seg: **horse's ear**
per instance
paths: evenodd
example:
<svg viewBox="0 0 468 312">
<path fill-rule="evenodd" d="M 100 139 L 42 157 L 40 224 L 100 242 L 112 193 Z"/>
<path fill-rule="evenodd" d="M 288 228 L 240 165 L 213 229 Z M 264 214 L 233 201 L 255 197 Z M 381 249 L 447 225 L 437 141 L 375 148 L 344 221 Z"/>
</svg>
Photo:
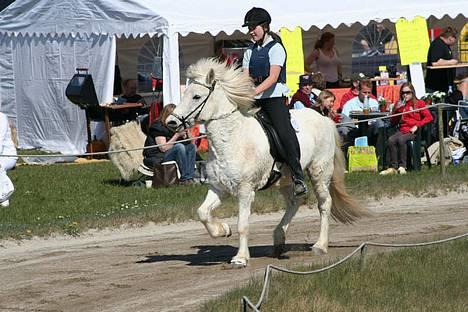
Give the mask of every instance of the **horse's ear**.
<svg viewBox="0 0 468 312">
<path fill-rule="evenodd" d="M 212 85 L 213 82 L 215 78 L 215 73 L 213 69 L 214 68 L 211 68 L 206 77 L 206 84 L 208 85 Z"/>
</svg>

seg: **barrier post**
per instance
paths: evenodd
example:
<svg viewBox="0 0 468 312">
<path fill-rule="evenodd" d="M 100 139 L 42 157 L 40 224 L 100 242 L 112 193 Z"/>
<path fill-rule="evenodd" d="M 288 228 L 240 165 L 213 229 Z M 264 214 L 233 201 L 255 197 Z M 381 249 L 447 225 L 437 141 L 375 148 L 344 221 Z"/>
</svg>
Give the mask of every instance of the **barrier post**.
<svg viewBox="0 0 468 312">
<path fill-rule="evenodd" d="M 363 271 L 365 269 L 367 249 L 367 245 L 365 245 L 361 248 L 360 257 L 360 270 Z"/>
<path fill-rule="evenodd" d="M 443 117 L 442 106 L 439 102 L 439 104 L 437 107 L 438 126 L 439 142 L 440 161 L 441 173 L 443 179 L 445 179 L 446 175 L 445 160 L 445 146 L 443 132 Z"/>
</svg>

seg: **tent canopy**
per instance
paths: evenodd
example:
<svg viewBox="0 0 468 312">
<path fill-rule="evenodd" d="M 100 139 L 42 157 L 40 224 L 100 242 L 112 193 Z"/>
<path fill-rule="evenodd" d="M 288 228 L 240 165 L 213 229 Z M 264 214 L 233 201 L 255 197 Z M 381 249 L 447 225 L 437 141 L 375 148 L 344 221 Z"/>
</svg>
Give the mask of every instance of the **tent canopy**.
<svg viewBox="0 0 468 312">
<path fill-rule="evenodd" d="M 335 0 L 324 2 L 295 0 L 289 1 L 287 6 L 280 0 L 264 1 L 242 0 L 219 3 L 218 1 L 199 1 L 195 4 L 193 0 L 65 0 L 58 1 L 40 0 L 18 0 L 1 13 L 0 31 L 12 34 L 46 35 L 63 34 L 106 34 L 120 36 L 133 36 L 178 33 L 184 36 L 191 32 L 200 33 L 208 32 L 215 35 L 222 31 L 229 34 L 241 29 L 244 14 L 254 6 L 263 7 L 269 11 L 272 17 L 272 29 L 276 31 L 281 27 L 293 28 L 299 26 L 305 30 L 313 26 L 320 28 L 330 25 L 336 28 L 341 24 L 351 25 L 356 22 L 366 24 L 371 20 L 389 19 L 393 22 L 402 17 L 409 19 L 419 16 L 428 17 L 432 15 L 439 18 L 446 14 L 453 17 L 468 10 L 467 0 L 445 0 L 442 7 L 440 0 L 402 0 L 388 1 L 362 0 L 358 2 L 347 0 Z"/>
<path fill-rule="evenodd" d="M 41 0 L 17 0 L 0 13 L 0 95 L 1 109 L 16 121 L 20 148 L 31 148 L 38 147 L 54 151 L 69 152 L 83 151 L 85 146 L 84 113 L 67 101 L 64 96 L 64 88 L 77 67 L 88 67 L 96 83 L 96 90 L 101 104 L 112 102 L 112 95 L 117 38 L 134 38 L 146 36 L 160 36 L 163 42 L 163 85 L 164 103 L 179 103 L 180 97 L 179 35 L 187 39 L 189 34 L 230 35 L 237 31 L 246 32 L 241 26 L 246 12 L 254 6 L 263 7 L 269 11 L 273 19 L 271 29 L 276 32 L 282 27 L 292 29 L 299 25 L 304 31 L 316 27 L 351 25 L 358 22 L 365 25 L 370 21 L 388 19 L 393 22 L 402 17 L 409 19 L 417 16 L 442 18 L 445 14 L 453 18 L 462 13 L 468 12 L 468 0 L 446 0 L 441 7 L 440 0 L 350 1 L 333 0 L 325 2 L 292 0 L 286 5 L 280 0 L 262 1 L 244 0 L 225 2 L 209 0 L 200 1 L 186 0 L 65 0 L 58 1 Z"/>
</svg>

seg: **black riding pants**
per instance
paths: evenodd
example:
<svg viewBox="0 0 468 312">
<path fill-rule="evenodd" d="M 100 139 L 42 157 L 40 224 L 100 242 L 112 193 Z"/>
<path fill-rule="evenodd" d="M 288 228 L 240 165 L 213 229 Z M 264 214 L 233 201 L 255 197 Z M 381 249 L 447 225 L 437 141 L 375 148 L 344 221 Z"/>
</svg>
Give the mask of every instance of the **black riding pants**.
<svg viewBox="0 0 468 312">
<path fill-rule="evenodd" d="M 260 107 L 268 115 L 284 147 L 286 154 L 286 158 L 285 160 L 291 171 L 294 180 L 299 180 L 304 181 L 304 175 L 300 163 L 300 148 L 295 131 L 292 126 L 290 120 L 290 115 L 288 107 L 285 104 L 285 97 L 275 97 L 277 98 L 257 99 L 255 104 Z"/>
</svg>

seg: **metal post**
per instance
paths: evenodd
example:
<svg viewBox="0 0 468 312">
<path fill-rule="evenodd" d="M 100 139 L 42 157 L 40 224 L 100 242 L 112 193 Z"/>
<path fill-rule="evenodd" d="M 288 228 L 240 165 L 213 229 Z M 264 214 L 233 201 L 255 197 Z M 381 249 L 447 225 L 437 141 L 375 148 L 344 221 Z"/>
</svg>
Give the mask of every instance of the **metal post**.
<svg viewBox="0 0 468 312">
<path fill-rule="evenodd" d="M 362 272 L 365 268 L 366 262 L 367 246 L 365 245 L 361 248 L 360 259 L 360 269 Z"/>
<path fill-rule="evenodd" d="M 445 157 L 445 148 L 443 132 L 443 117 L 442 106 L 440 103 L 437 107 L 438 125 L 439 143 L 440 161 L 440 165 L 442 178 L 446 178 Z"/>
</svg>

